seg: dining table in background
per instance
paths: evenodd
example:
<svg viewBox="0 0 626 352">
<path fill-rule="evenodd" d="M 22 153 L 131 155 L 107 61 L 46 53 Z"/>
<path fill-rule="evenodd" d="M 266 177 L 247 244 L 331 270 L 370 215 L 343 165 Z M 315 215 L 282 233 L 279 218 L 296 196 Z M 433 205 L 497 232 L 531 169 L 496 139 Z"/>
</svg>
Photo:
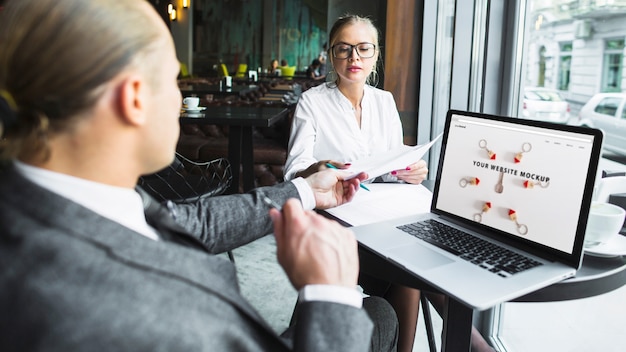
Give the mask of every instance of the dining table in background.
<svg viewBox="0 0 626 352">
<path fill-rule="evenodd" d="M 233 106 L 223 105 L 221 106 L 210 106 L 198 113 L 190 113 L 182 112 L 180 116 L 180 123 L 216 125 L 224 125 L 229 126 L 228 143 L 228 158 L 231 164 L 233 179 L 229 193 L 238 193 L 240 177 L 243 181 L 243 188 L 244 192 L 251 190 L 254 186 L 253 127 L 270 127 L 288 116 L 293 106 L 280 107 L 272 106 Z"/>
<path fill-rule="evenodd" d="M 222 83 L 215 84 L 196 83 L 192 84 L 181 85 L 180 90 L 183 97 L 193 96 L 204 97 L 208 95 L 217 99 L 231 96 L 238 97 L 243 97 L 250 93 L 260 88 L 256 85 L 233 85 L 228 87 Z"/>
</svg>

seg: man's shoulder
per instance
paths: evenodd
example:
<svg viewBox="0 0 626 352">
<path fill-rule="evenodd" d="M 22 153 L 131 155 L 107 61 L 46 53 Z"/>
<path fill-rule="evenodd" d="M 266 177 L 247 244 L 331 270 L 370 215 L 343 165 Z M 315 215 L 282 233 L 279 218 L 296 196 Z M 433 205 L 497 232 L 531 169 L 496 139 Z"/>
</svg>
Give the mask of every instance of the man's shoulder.
<svg viewBox="0 0 626 352">
<path fill-rule="evenodd" d="M 22 194 L 23 188 L 29 186 L 29 182 L 24 178 L 15 170 L 15 166 L 11 162 L 0 164 L 0 203 L 6 203 L 10 199 L 15 199 L 19 200 L 24 198 Z"/>
</svg>

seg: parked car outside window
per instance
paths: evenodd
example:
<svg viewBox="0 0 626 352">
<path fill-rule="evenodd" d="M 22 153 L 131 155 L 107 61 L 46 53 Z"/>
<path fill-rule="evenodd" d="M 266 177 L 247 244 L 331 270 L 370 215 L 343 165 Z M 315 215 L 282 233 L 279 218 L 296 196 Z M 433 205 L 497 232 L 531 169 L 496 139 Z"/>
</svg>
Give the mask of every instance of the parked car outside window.
<svg viewBox="0 0 626 352">
<path fill-rule="evenodd" d="M 538 87 L 525 87 L 524 93 L 522 117 L 526 119 L 537 120 L 563 124 L 568 123 L 570 116 L 570 107 L 568 102 L 563 99 L 559 91 L 551 89 Z"/>
<path fill-rule="evenodd" d="M 577 119 L 573 119 L 573 123 L 583 126 L 591 127 L 601 129 L 604 134 L 604 149 L 618 154 L 626 156 L 626 93 L 598 93 L 591 98 L 581 109 Z"/>
</svg>

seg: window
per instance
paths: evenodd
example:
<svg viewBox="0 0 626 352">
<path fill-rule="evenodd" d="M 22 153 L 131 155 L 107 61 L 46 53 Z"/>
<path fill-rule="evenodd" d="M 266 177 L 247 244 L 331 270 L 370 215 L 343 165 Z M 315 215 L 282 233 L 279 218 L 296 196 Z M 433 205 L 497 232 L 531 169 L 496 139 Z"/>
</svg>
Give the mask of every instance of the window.
<svg viewBox="0 0 626 352">
<path fill-rule="evenodd" d="M 621 99 L 617 98 L 606 98 L 601 101 L 598 104 L 594 110 L 596 112 L 600 114 L 608 115 L 614 117 L 621 102 Z"/>
<path fill-rule="evenodd" d="M 565 91 L 569 89 L 570 79 L 570 75 L 572 56 L 572 42 L 560 43 L 559 71 L 558 74 L 558 89 Z"/>
<path fill-rule="evenodd" d="M 607 40 L 605 46 L 602 79 L 602 92 L 620 92 L 621 90 L 624 43 L 624 39 L 614 39 L 612 40 Z"/>
<path fill-rule="evenodd" d="M 546 77 L 546 70 L 548 58 L 546 56 L 546 50 L 545 46 L 542 46 L 539 51 L 539 65 L 537 82 L 537 86 L 540 87 L 545 87 L 546 81 L 545 83 Z"/>
<path fill-rule="evenodd" d="M 562 123 L 576 123 L 579 111 L 592 97 L 610 87 L 626 94 L 626 73 L 623 69 L 626 32 L 626 0 L 519 0 L 503 1 L 481 0 L 462 1 L 454 0 L 424 0 L 423 33 L 419 82 L 418 143 L 424 143 L 441 132 L 446 110 L 450 108 L 510 116 L 543 119 L 556 115 L 557 107 L 562 113 Z M 509 349 L 523 351 L 563 350 L 578 351 L 608 349 L 624 345 L 623 327 L 613 328 L 615 319 L 623 317 L 624 288 L 597 297 L 554 303 L 507 303 L 487 312 L 475 312 L 474 323 L 499 351 Z M 439 147 L 430 149 L 429 178 L 436 176 Z M 562 321 L 563 312 L 579 314 L 582 320 L 570 325 Z M 626 110 L 621 104 L 617 113 L 626 119 Z M 532 114 L 533 105 L 548 109 Z M 599 306 L 604 314 L 596 314 Z"/>
<path fill-rule="evenodd" d="M 519 85 L 517 102 L 512 96 L 511 106 L 504 107 L 503 111 L 532 111 L 529 89 L 541 86 L 559 92 L 566 103 L 570 118 L 562 123 L 576 124 L 579 111 L 595 95 L 602 92 L 626 92 L 626 76 L 623 68 L 626 32 L 626 1 L 552 0 L 522 0 L 518 10 L 522 21 L 516 31 L 519 36 L 505 39 L 522 41 L 519 51 L 510 56 L 511 80 L 504 79 L 500 82 L 503 90 L 509 86 Z M 492 340 L 503 350 L 537 351 L 542 350 L 593 350 L 602 348 L 585 345 L 585 341 L 610 340 L 614 342 L 608 346 L 621 344 L 619 335 L 609 332 L 610 319 L 601 319 L 590 325 L 585 322 L 564 329 L 560 311 L 576 311 L 578 315 L 593 316 L 600 308 L 608 315 L 615 311 L 614 302 L 623 300 L 625 290 L 594 297 L 564 302 L 544 303 L 506 303 L 494 310 L 492 315 L 493 329 Z M 594 108 L 597 113 L 626 117 L 621 98 L 607 97 Z M 535 113 L 535 115 L 518 115 L 523 118 L 539 118 L 547 120 L 549 115 Z M 521 322 L 527 323 L 529 319 L 535 319 L 536 325 L 544 328 L 533 329 Z M 556 67 L 551 67 L 549 58 L 554 58 Z M 505 49 L 500 56 L 509 54 Z M 515 87 L 510 92 L 516 93 Z"/>
</svg>

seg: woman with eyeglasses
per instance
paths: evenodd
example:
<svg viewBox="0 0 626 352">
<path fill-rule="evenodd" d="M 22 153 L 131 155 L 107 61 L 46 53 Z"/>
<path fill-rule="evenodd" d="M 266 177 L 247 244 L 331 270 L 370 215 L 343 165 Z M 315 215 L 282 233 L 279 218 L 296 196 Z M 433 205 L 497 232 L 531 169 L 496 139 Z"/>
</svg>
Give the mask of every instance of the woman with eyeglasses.
<svg viewBox="0 0 626 352">
<path fill-rule="evenodd" d="M 310 89 L 303 93 L 296 107 L 289 144 L 289 151 L 285 167 L 285 178 L 289 180 L 299 176 L 305 176 L 327 168 L 328 162 L 338 168 L 347 168 L 350 162 L 403 145 L 403 135 L 401 123 L 394 99 L 390 92 L 375 88 L 378 80 L 376 69 L 379 56 L 378 31 L 369 19 L 357 16 L 349 15 L 337 19 L 330 32 L 329 51 L 328 56 L 332 67 L 326 78 L 326 83 Z M 401 180 L 410 183 L 419 184 L 427 175 L 426 162 L 417 160 L 414 164 L 408 165 L 405 169 L 393 171 L 388 175 L 382 176 L 384 180 Z"/>
<path fill-rule="evenodd" d="M 326 78 L 326 83 L 309 89 L 301 95 L 295 111 L 290 135 L 288 156 L 285 166 L 285 179 L 290 180 L 299 176 L 303 177 L 328 168 L 328 164 L 341 169 L 349 168 L 350 162 L 399 147 L 403 144 L 402 126 L 394 99 L 390 92 L 375 88 L 379 78 L 376 70 L 380 53 L 379 48 L 378 31 L 370 19 L 354 15 L 345 15 L 336 21 L 330 31 L 328 55 L 332 67 Z M 400 323 L 398 351 L 412 351 L 419 310 L 420 291 L 382 281 L 361 272 L 359 283 L 367 294 L 385 297 L 396 311 Z M 424 160 L 417 160 L 412 164 L 381 177 L 383 181 L 402 181 L 418 185 L 424 180 L 428 171 Z M 493 351 L 479 333 L 473 328 L 472 335 L 472 351 Z M 444 295 L 429 295 L 438 310 L 443 307 Z"/>
</svg>

